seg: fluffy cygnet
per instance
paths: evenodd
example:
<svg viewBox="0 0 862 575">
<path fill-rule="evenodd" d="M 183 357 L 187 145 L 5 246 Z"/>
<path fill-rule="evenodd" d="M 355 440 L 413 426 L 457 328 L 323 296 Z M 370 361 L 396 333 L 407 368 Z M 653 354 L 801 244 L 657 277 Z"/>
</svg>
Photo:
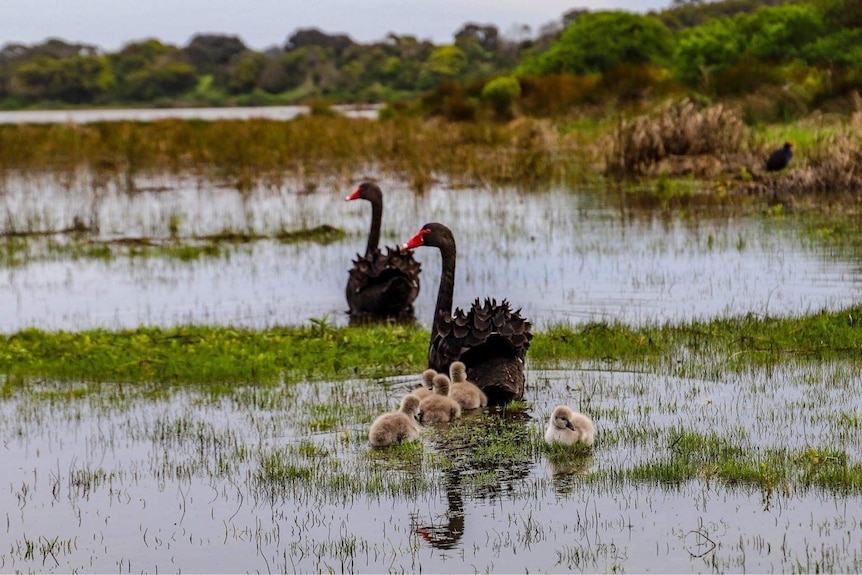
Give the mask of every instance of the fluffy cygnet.
<svg viewBox="0 0 862 575">
<path fill-rule="evenodd" d="M 595 433 L 594 424 L 590 418 L 582 413 L 576 412 L 566 406 L 556 406 L 551 416 L 545 435 L 546 442 L 550 445 L 557 443 L 573 446 L 580 444 L 588 447 L 594 445 Z"/>
<path fill-rule="evenodd" d="M 369 442 L 374 447 L 384 447 L 407 441 L 413 441 L 419 438 L 420 429 L 416 421 L 420 402 L 419 398 L 409 394 L 402 399 L 399 411 L 382 414 L 375 419 L 369 430 Z"/>
<path fill-rule="evenodd" d="M 423 385 L 415 388 L 410 393 L 422 400 L 429 396 L 433 393 L 433 379 L 438 373 L 432 369 L 426 369 L 422 374 Z"/>
<path fill-rule="evenodd" d="M 462 409 L 469 410 L 487 406 L 488 400 L 486 394 L 477 386 L 466 379 L 466 367 L 463 362 L 457 361 L 452 363 L 450 367 L 451 385 L 449 391 L 449 396 L 459 403 Z"/>
<path fill-rule="evenodd" d="M 433 378 L 433 386 L 434 390 L 433 394 L 422 400 L 419 405 L 419 421 L 424 424 L 429 425 L 451 422 L 461 415 L 461 407 L 455 400 L 449 397 L 450 379 L 444 374 L 436 374 Z"/>
</svg>

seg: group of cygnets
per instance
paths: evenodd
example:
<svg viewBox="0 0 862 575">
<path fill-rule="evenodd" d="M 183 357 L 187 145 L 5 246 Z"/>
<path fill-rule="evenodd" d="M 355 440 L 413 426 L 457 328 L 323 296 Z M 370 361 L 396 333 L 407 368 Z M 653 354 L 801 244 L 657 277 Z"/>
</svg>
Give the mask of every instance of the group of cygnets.
<svg viewBox="0 0 862 575">
<path fill-rule="evenodd" d="M 403 398 L 398 411 L 382 414 L 375 419 L 369 430 L 369 442 L 374 447 L 384 447 L 403 442 L 417 440 L 420 435 L 420 424 L 433 425 L 451 422 L 461 416 L 462 412 L 486 407 L 488 402 L 486 395 L 479 387 L 466 379 L 466 368 L 464 362 L 456 361 L 451 364 L 449 376 L 431 369 L 425 370 L 422 375 L 423 385 L 413 390 Z M 587 416 L 561 404 L 554 409 L 544 435 L 545 440 L 549 445 L 560 444 L 571 446 L 581 445 L 591 448 L 595 439 L 595 429 L 592 420 Z"/>
</svg>

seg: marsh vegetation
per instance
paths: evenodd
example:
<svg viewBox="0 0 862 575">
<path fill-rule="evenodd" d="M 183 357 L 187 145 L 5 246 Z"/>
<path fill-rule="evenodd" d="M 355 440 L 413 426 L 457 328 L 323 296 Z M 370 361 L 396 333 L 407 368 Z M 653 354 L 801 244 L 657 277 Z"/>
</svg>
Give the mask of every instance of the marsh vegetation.
<svg viewBox="0 0 862 575">
<path fill-rule="evenodd" d="M 293 571 L 480 571 L 675 571 L 722 572 L 730 570 L 853 571 L 860 567 L 854 514 L 862 492 L 859 411 L 860 374 L 854 351 L 813 359 L 789 344 L 774 342 L 768 362 L 727 361 L 761 349 L 728 332 L 741 349 L 727 349 L 720 338 L 703 337 L 692 347 L 693 332 L 724 331 L 718 324 L 652 331 L 649 335 L 679 339 L 669 350 L 662 345 L 644 355 L 614 350 L 613 341 L 644 338 L 610 326 L 596 340 L 617 359 L 555 347 L 550 363 L 542 354 L 528 365 L 527 400 L 501 410 L 470 415 L 443 429 L 424 428 L 419 442 L 381 450 L 368 448 L 368 424 L 381 412 L 392 409 L 417 377 L 408 365 L 403 376 L 321 377 L 231 376 L 227 386 L 215 375 L 207 382 L 153 376 L 151 383 L 127 381 L 122 374 L 51 377 L 14 377 L 4 388 L 0 429 L 5 438 L 4 507 L 7 521 L 0 558 L 4 569 L 17 571 L 136 570 L 151 572 L 169 569 Z M 550 412 L 559 401 L 574 402 L 594 417 L 599 433 L 593 450 L 575 451 L 547 448 L 541 437 Z M 791 333 L 856 314 L 856 309 L 845 314 L 772 326 Z M 599 329 L 555 335 L 547 340 L 587 339 Z M 400 338 L 390 329 L 374 336 L 383 345 Z M 147 353 L 174 353 L 158 344 Z M 537 352 L 552 343 L 537 337 Z M 55 336 L 31 334 L 34 342 Z M 93 350 L 114 344 L 96 341 Z"/>
<path fill-rule="evenodd" d="M 0 434 L 7 464 L 0 473 L 6 528 L 0 535 L 0 568 L 10 571 L 542 571 L 858 571 L 862 566 L 854 511 L 862 500 L 859 283 L 860 225 L 849 187 L 794 195 L 795 201 L 731 189 L 727 182 L 783 182 L 796 176 L 744 179 L 734 147 L 752 154 L 770 139 L 731 121 L 721 109 L 680 107 L 643 121 L 566 130 L 550 122 L 440 125 L 403 118 L 380 122 L 317 115 L 288 122 L 174 122 L 1 127 L 0 231 Z M 343 289 L 351 259 L 364 247 L 368 215 L 346 208 L 343 197 L 368 175 L 376 173 L 388 200 L 384 244 L 404 241 L 425 221 L 441 220 L 459 231 L 458 297 L 506 296 L 535 323 L 524 400 L 469 415 L 441 429 L 424 428 L 418 443 L 378 451 L 368 447 L 368 426 L 378 414 L 393 410 L 424 368 L 434 288 L 419 293 L 416 324 L 349 326 Z M 542 436 L 552 408 L 568 404 L 593 417 L 597 431 L 593 449 L 569 451 L 545 446 Z M 665 168 L 688 152 L 678 143 L 718 132 L 719 126 L 742 131 L 723 148 L 691 149 L 691 155 L 731 158 L 712 180 Z M 656 145 L 642 180 L 623 167 L 606 176 L 608 152 L 644 133 Z M 422 253 L 423 286 L 437 285 L 438 260 Z M 798 156 L 797 174 L 817 161 L 810 150 Z"/>
</svg>

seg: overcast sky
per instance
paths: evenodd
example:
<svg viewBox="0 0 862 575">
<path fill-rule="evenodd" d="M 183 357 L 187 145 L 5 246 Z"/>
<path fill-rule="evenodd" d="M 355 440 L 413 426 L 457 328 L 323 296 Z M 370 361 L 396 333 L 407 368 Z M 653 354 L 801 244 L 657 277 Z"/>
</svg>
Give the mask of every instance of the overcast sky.
<svg viewBox="0 0 862 575">
<path fill-rule="evenodd" d="M 115 51 L 128 42 L 151 38 L 182 47 L 198 32 L 237 35 L 250 47 L 258 50 L 283 43 L 297 28 L 315 27 L 329 34 L 346 33 L 355 41 L 365 43 L 382 39 L 391 31 L 399 35 L 410 35 L 439 44 L 451 42 L 456 31 L 465 23 L 494 24 L 504 36 L 517 25 L 528 25 L 534 34 L 543 24 L 558 20 L 568 9 L 585 7 L 592 10 L 617 9 L 640 12 L 670 6 L 669 0 L 431 0 L 0 0 L 0 46 L 11 42 L 31 45 L 54 36 L 70 42 L 93 44 L 107 51 Z"/>
</svg>

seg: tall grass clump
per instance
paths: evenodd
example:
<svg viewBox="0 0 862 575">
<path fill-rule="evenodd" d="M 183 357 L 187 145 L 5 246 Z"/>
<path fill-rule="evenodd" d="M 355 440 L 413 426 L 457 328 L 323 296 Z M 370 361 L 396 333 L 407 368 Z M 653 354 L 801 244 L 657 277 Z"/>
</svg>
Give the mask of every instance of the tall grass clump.
<svg viewBox="0 0 862 575">
<path fill-rule="evenodd" d="M 606 151 L 606 173 L 619 176 L 653 175 L 666 168 L 675 173 L 691 173 L 702 175 L 720 171 L 722 162 L 730 156 L 739 152 L 745 133 L 744 123 L 736 111 L 721 104 L 704 107 L 688 99 L 663 105 L 656 112 L 621 121 L 611 138 Z"/>
</svg>

